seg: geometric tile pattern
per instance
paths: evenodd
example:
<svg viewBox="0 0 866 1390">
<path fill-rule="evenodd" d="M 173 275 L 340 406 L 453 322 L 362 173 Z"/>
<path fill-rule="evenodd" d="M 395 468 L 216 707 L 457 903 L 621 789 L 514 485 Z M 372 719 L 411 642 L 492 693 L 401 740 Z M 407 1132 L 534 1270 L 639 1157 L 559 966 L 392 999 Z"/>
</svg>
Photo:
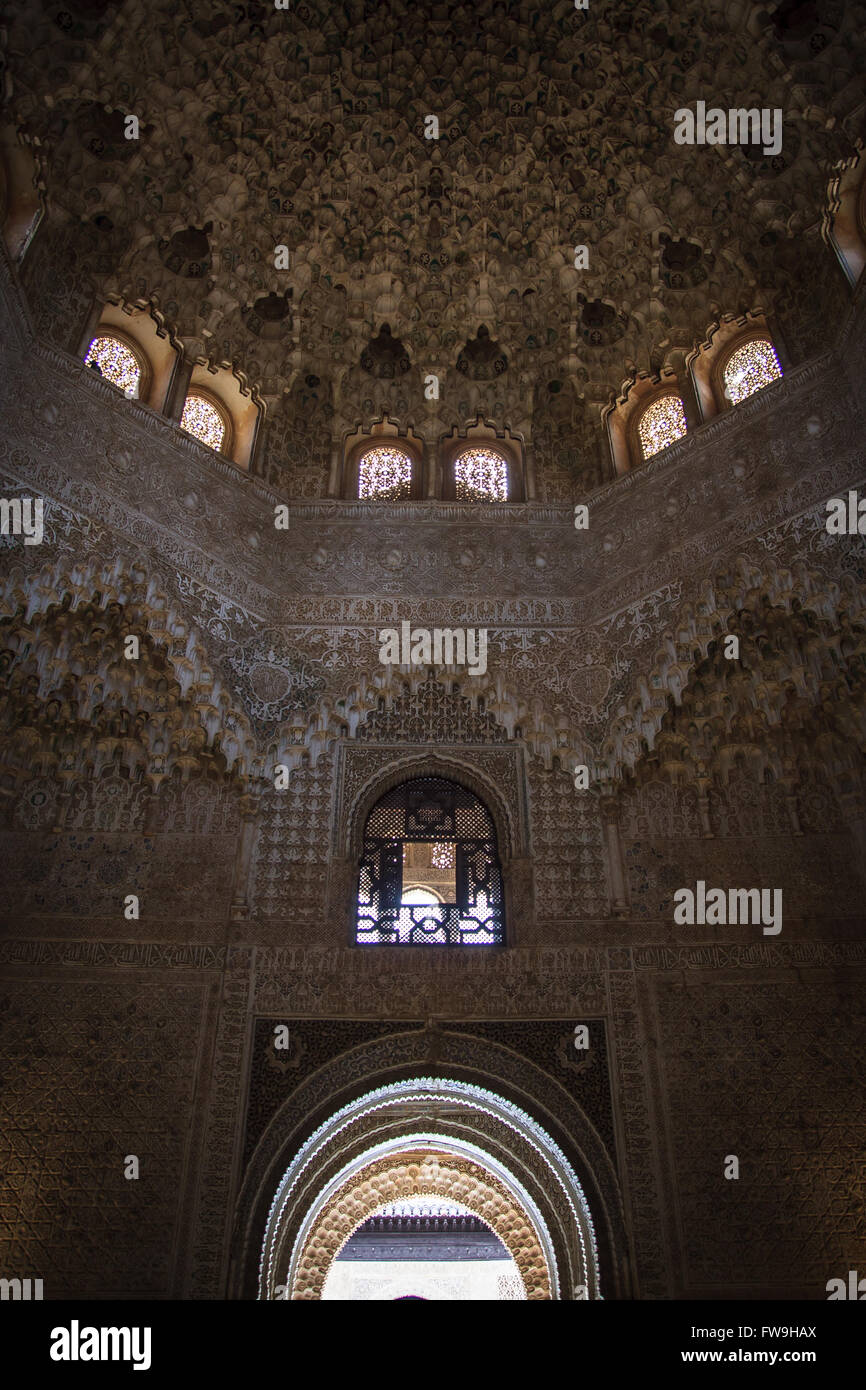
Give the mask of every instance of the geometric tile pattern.
<svg viewBox="0 0 866 1390">
<path fill-rule="evenodd" d="M 44 1278 L 45 1297 L 85 1297 L 107 1292 L 141 1296 L 165 1296 L 171 1292 L 175 1227 L 184 1186 L 186 1147 L 195 1082 L 203 996 L 200 985 L 129 981 L 116 973 L 95 983 L 64 983 L 18 979 L 0 987 L 0 1064 L 2 1071 L 0 1167 L 5 1175 L 0 1210 L 3 1276 Z M 124 1159 L 131 1154 L 139 1158 L 139 1179 L 124 1177 Z"/>
<path fill-rule="evenodd" d="M 744 979 L 741 973 L 722 982 L 703 975 L 688 989 L 667 982 L 656 991 L 673 1162 L 676 1177 L 679 1236 L 683 1244 L 686 1297 L 723 1285 L 729 1298 L 736 1287 L 747 1297 L 776 1291 L 777 1296 L 826 1298 L 826 1281 L 862 1264 L 866 1225 L 866 1111 L 863 1104 L 863 1077 L 866 1066 L 866 1012 L 862 982 L 821 980 L 768 982 Z M 739 1157 L 739 1179 L 724 1179 L 725 1155 Z"/>
</svg>

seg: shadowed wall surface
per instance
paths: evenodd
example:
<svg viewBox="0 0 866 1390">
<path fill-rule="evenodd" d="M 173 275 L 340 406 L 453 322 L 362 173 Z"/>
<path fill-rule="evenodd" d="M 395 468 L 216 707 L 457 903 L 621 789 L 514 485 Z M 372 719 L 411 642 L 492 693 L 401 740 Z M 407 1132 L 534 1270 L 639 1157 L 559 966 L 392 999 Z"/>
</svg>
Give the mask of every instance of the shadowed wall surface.
<svg viewBox="0 0 866 1390">
<path fill-rule="evenodd" d="M 0 1058 L 0 1276 L 45 1278 L 45 1297 L 254 1298 L 269 1208 L 288 1162 L 340 1109 L 377 1088 L 427 1077 L 484 1088 L 543 1129 L 578 1177 L 594 1226 L 605 1298 L 819 1298 L 863 1256 L 866 604 L 864 536 L 827 531 L 827 499 L 863 489 L 864 299 L 833 253 L 834 218 L 860 187 L 863 6 L 689 6 L 441 4 L 432 8 L 339 5 L 135 7 L 93 0 L 60 17 L 26 4 L 9 26 L 10 118 L 21 160 L 3 176 L 7 245 L 0 268 L 0 493 L 45 499 L 42 543 L 0 536 Z M 487 806 L 503 874 L 504 946 L 355 945 L 361 843 L 368 810 L 397 785 L 424 777 L 456 781 Z M 83 363 L 108 306 L 118 319 L 144 315 L 174 373 L 164 401 L 130 399 Z M 784 110 L 783 151 L 675 145 L 672 113 L 701 101 Z M 487 632 L 485 672 L 383 663 L 380 632 L 403 624 Z M 248 459 L 215 453 L 177 426 L 193 371 L 244 409 Z M 782 890 L 783 924 L 676 921 L 675 893 L 697 886 Z M 784 374 L 734 407 L 713 385 L 730 346 L 754 334 L 772 339 Z M 383 501 L 350 495 L 364 447 L 384 440 L 408 451 L 415 490 Z M 475 1142 L 540 1189 L 527 1138 L 487 1134 L 480 1114 L 425 1114 L 424 1125 Z M 458 500 L 449 468 L 469 444 L 499 451 L 514 501 Z M 644 400 L 674 387 L 683 400 L 688 432 L 645 461 L 632 429 Z M 561 1297 L 571 1298 L 568 1214 L 550 1215 Z M 15 177 L 41 212 L 22 251 Z"/>
</svg>

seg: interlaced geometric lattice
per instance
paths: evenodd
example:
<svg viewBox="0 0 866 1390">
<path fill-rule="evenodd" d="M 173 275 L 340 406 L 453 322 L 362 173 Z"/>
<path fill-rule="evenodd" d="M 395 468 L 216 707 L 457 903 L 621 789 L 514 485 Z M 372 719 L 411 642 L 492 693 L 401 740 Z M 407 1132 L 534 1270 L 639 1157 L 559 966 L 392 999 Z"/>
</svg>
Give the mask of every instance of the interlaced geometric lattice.
<svg viewBox="0 0 866 1390">
<path fill-rule="evenodd" d="M 431 856 L 433 865 L 438 868 L 445 869 L 452 868 L 454 857 L 453 845 L 444 842 L 434 844 Z"/>
<path fill-rule="evenodd" d="M 508 475 L 506 459 L 496 452 L 481 448 L 473 448 L 465 451 L 459 455 L 454 464 L 457 499 L 474 501 L 493 500 L 507 500 L 508 490 Z"/>
<path fill-rule="evenodd" d="M 391 446 L 378 446 L 365 452 L 359 463 L 359 498 L 374 498 L 380 500 L 393 500 L 411 496 L 412 460 L 408 454 Z"/>
<path fill-rule="evenodd" d="M 225 426 L 219 411 L 204 397 L 192 394 L 187 396 L 181 420 L 181 427 L 215 451 L 219 452 L 225 432 Z"/>
<path fill-rule="evenodd" d="M 724 374 L 726 393 L 735 405 L 783 375 L 774 347 L 768 339 L 755 339 L 743 345 L 732 354 L 725 367 Z"/>
<path fill-rule="evenodd" d="M 131 397 L 137 397 L 140 383 L 141 371 L 134 353 L 123 343 L 116 338 L 103 336 L 95 338 L 91 343 L 85 359 L 88 366 L 95 362 L 102 376 Z"/>
<path fill-rule="evenodd" d="M 644 411 L 639 420 L 638 428 L 643 458 L 648 459 L 687 433 L 687 424 L 682 401 L 677 395 L 666 395 L 655 401 Z"/>
<path fill-rule="evenodd" d="M 502 881 L 493 822 L 482 802 L 468 790 L 444 779 L 429 777 L 406 782 L 385 795 L 372 809 L 366 823 L 359 879 L 356 941 L 365 944 L 494 945 L 503 941 Z M 404 886 L 405 845 L 420 843 L 454 846 L 454 901 L 417 903 Z"/>
</svg>

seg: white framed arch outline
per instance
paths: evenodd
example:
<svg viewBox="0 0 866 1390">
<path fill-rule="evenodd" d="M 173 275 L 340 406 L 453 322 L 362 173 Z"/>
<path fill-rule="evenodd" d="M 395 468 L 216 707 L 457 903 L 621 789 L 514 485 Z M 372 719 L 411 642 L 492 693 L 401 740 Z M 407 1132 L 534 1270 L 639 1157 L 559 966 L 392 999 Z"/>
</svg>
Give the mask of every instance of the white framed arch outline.
<svg viewBox="0 0 866 1390">
<path fill-rule="evenodd" d="M 284 1296 L 276 1292 L 283 1288 L 291 1299 L 308 1240 L 326 1206 L 351 1180 L 380 1160 L 428 1147 L 477 1164 L 506 1190 L 531 1227 L 544 1258 L 551 1299 L 562 1299 L 564 1292 L 553 1239 L 538 1205 L 516 1174 L 474 1138 L 469 1140 L 424 1127 L 374 1141 L 319 1184 L 316 1180 L 316 1165 L 336 1136 L 346 1136 L 374 1112 L 404 1109 L 415 1117 L 427 1107 L 432 1119 L 443 1102 L 469 1117 L 474 1113 L 508 1128 L 530 1144 L 540 1160 L 546 1183 L 557 1189 L 571 1215 L 577 1283 L 589 1299 L 600 1299 L 599 1260 L 594 1226 L 581 1183 L 564 1153 L 546 1131 L 520 1107 L 481 1087 L 454 1079 L 424 1077 L 379 1087 L 343 1106 L 307 1139 L 284 1172 L 270 1206 L 260 1255 L 257 1298 L 264 1301 Z M 290 1214 L 302 1193 L 313 1187 L 314 1194 L 290 1243 L 286 1232 Z M 335 1254 L 353 1233 L 347 1227 Z M 324 1284 L 326 1268 L 320 1272 Z"/>
</svg>

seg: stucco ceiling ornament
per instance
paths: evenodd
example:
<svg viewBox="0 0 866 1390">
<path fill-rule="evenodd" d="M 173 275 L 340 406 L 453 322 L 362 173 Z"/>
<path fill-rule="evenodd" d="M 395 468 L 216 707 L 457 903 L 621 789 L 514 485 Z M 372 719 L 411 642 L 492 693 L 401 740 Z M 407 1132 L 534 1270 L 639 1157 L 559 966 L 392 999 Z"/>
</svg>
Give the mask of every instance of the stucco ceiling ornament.
<svg viewBox="0 0 866 1390">
<path fill-rule="evenodd" d="M 625 2 L 580 12 L 563 3 L 541 13 L 530 30 L 501 4 L 449 5 L 441 17 L 407 4 L 394 13 L 321 3 L 251 12 L 214 0 L 205 22 L 112 7 L 64 27 L 34 6 L 22 5 L 10 25 L 11 117 L 44 152 L 49 205 L 73 256 L 92 278 L 94 293 L 159 302 L 182 339 L 208 337 L 214 358 L 257 364 L 255 385 L 278 395 L 289 332 L 309 369 L 330 379 L 354 366 L 408 380 L 407 363 L 447 356 L 472 378 L 496 375 L 505 415 L 533 417 L 532 387 L 587 371 L 597 388 L 617 389 L 626 360 L 648 369 L 674 345 L 701 340 L 710 304 L 736 312 L 756 301 L 784 316 L 800 291 L 802 235 L 821 220 L 827 169 L 851 153 L 847 128 L 858 102 L 856 47 L 841 33 L 841 6 L 799 19 L 795 43 L 786 21 L 737 12 L 696 18 L 689 6 Z M 766 106 L 786 108 L 784 150 L 773 160 L 672 144 L 672 112 L 714 92 L 760 92 Z M 124 139 L 124 118 L 131 111 L 140 119 L 139 140 Z M 424 413 L 420 384 L 409 384 L 407 410 Z M 100 252 L 98 229 L 109 225 L 118 249 Z M 439 113 L 439 139 L 424 139 L 426 114 Z M 275 247 L 289 248 L 290 270 L 276 269 Z M 588 266 L 574 269 L 576 245 L 588 247 Z"/>
<path fill-rule="evenodd" d="M 318 664 L 291 647 L 280 633 L 264 630 L 243 644 L 235 647 L 225 655 L 225 664 L 234 677 L 239 694 L 254 726 L 262 733 L 274 729 L 293 713 L 306 711 L 312 708 L 325 686 L 325 678 Z"/>
</svg>

